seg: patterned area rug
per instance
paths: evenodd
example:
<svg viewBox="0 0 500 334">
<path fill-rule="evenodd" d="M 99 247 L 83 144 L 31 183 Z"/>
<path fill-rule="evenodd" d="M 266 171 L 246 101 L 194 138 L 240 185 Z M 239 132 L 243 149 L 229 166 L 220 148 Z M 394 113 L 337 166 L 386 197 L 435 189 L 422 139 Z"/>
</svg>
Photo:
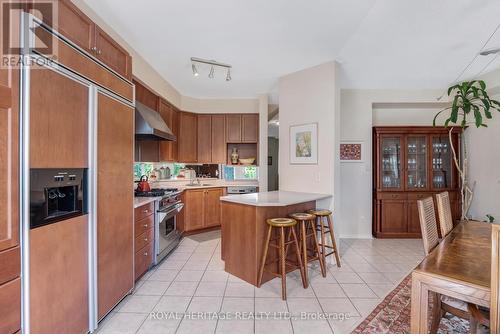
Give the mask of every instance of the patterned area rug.
<svg viewBox="0 0 500 334">
<path fill-rule="evenodd" d="M 410 333 L 411 303 L 411 273 L 391 292 L 385 298 L 372 312 L 351 334 L 394 333 L 401 334 Z M 447 313 L 441 320 L 438 333 L 442 334 L 449 333 L 469 333 L 469 322 L 451 315 Z"/>
</svg>

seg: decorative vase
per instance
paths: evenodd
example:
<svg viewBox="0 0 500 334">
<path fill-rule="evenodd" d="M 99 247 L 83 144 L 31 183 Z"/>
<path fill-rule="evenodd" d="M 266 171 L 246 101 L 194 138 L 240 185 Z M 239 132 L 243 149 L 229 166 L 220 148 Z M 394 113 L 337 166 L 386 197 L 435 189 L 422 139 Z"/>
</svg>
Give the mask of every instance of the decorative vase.
<svg viewBox="0 0 500 334">
<path fill-rule="evenodd" d="M 238 164 L 239 155 L 237 151 L 237 148 L 233 147 L 231 155 L 231 160 L 232 164 Z"/>
</svg>

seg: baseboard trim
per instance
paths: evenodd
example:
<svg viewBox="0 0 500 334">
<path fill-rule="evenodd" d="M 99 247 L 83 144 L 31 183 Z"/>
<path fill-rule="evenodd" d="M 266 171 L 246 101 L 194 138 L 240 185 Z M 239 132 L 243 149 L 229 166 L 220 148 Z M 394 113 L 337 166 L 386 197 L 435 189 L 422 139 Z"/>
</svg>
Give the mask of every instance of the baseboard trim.
<svg viewBox="0 0 500 334">
<path fill-rule="evenodd" d="M 346 235 L 340 235 L 339 238 L 342 239 L 374 239 L 374 237 L 370 234 L 366 235 L 362 234 L 358 235 L 359 234 L 351 234 L 353 235 L 348 234 Z"/>
</svg>

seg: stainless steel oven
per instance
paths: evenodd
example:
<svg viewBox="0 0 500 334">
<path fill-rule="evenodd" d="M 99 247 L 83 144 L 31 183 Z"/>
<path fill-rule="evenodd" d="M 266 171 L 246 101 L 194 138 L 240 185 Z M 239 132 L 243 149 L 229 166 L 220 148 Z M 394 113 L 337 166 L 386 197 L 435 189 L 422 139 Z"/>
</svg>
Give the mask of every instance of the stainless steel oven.
<svg viewBox="0 0 500 334">
<path fill-rule="evenodd" d="M 182 235 L 177 231 L 176 226 L 177 214 L 183 209 L 184 205 L 181 201 L 180 196 L 180 192 L 173 192 L 165 195 L 161 200 L 157 201 L 155 229 L 155 265 L 157 264 L 175 248 L 179 243 Z"/>
</svg>

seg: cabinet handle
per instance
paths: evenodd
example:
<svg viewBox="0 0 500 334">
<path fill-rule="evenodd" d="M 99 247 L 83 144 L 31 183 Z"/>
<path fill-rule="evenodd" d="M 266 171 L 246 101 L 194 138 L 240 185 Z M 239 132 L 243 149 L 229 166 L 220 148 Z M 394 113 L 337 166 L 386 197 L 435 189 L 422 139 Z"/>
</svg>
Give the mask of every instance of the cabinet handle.
<svg viewBox="0 0 500 334">
<path fill-rule="evenodd" d="M 146 209 L 142 212 L 144 213 L 148 213 L 149 211 L 150 210 Z"/>
<path fill-rule="evenodd" d="M 148 226 L 148 224 L 144 224 L 144 227 L 147 228 Z"/>
<path fill-rule="evenodd" d="M 99 49 L 97 52 L 98 55 L 101 55 L 102 53 L 101 49 L 100 51 Z"/>
<path fill-rule="evenodd" d="M 395 199 L 399 196 L 394 194 L 393 194 L 392 197 L 394 199 Z"/>
<path fill-rule="evenodd" d="M 144 241 L 147 242 L 148 242 L 148 238 L 144 238 Z"/>
<path fill-rule="evenodd" d="M 145 251 L 144 256 L 148 256 L 148 252 L 146 252 Z"/>
<path fill-rule="evenodd" d="M 97 46 L 96 48 L 95 46 L 91 48 L 91 51 L 95 53 L 97 52 Z"/>
</svg>

